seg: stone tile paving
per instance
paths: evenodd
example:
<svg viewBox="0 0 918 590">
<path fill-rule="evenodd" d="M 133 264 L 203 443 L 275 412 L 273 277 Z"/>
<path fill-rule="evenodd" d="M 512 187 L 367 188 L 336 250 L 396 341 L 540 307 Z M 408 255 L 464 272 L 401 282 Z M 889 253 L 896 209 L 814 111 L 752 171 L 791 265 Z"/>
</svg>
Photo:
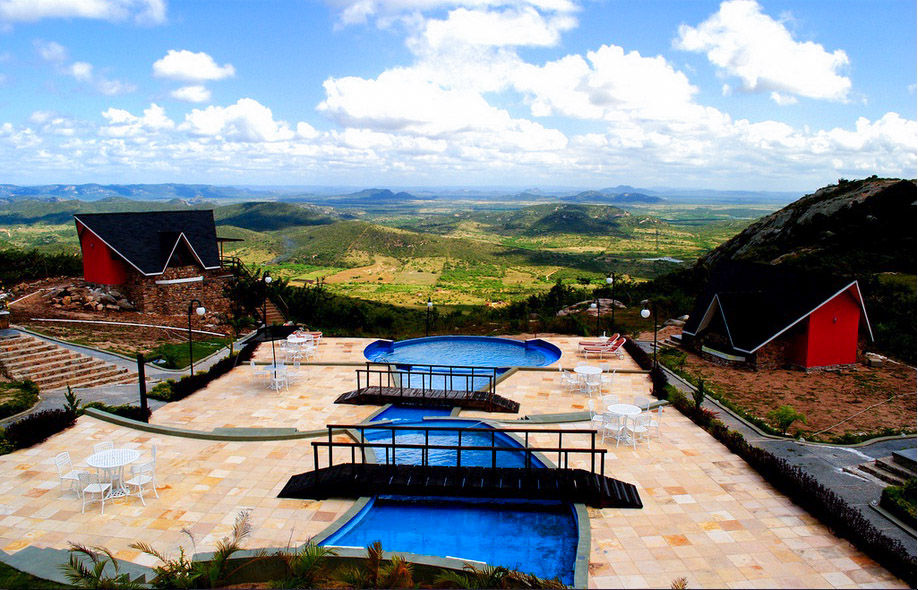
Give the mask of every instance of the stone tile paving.
<svg viewBox="0 0 918 590">
<path fill-rule="evenodd" d="M 250 508 L 255 531 L 245 547 L 278 547 L 299 543 L 321 531 L 351 506 L 352 500 L 302 501 L 275 497 L 291 475 L 313 468 L 309 441 L 239 442 L 193 440 L 134 431 L 83 416 L 76 426 L 35 447 L 0 457 L 0 549 L 13 553 L 27 546 L 65 548 L 70 541 L 109 547 L 118 557 L 149 566 L 157 562 L 127 546 L 140 539 L 173 556 L 181 544 L 192 550 L 183 528 L 194 534 L 196 551 L 213 551 L 215 542 L 228 533 L 239 510 Z M 676 411 L 666 410 L 660 439 L 634 450 L 607 441 L 606 474 L 636 484 L 644 502 L 643 510 L 589 509 L 591 531 L 590 586 L 607 588 L 666 587 L 676 578 L 686 576 L 690 587 L 905 587 L 903 583 L 820 524 L 769 485 L 745 463 Z M 270 390 L 245 367 L 240 367 L 189 398 L 156 410 L 153 422 L 202 430 L 235 426 L 294 427 L 304 430 L 321 428 L 327 423 L 362 420 L 378 407 L 333 405 L 333 398 L 355 386 L 354 367 L 320 365 L 324 362 L 362 362 L 363 339 L 324 340 L 310 374 L 278 393 Z M 82 515 L 76 493 L 61 491 L 52 458 L 60 451 L 69 451 L 78 467 L 90 453 L 91 444 L 103 440 L 140 450 L 158 445 L 159 498 L 149 497 L 146 508 L 134 496 L 107 504 L 103 516 L 95 503 Z M 518 371 L 498 386 L 499 393 L 521 402 L 521 414 L 582 411 L 585 394 L 561 392 L 558 371 Z M 645 394 L 650 388 L 645 374 L 628 374 L 615 382 L 620 395 Z M 561 364 L 573 367 L 576 339 L 553 339 L 569 352 Z M 622 368 L 636 368 L 630 359 L 614 361 Z M 557 439 L 546 434 L 532 437 L 546 444 Z M 586 458 L 571 458 L 572 465 L 586 466 Z M 263 344 L 257 358 L 271 357 Z M 587 423 L 570 423 L 564 427 L 585 427 Z"/>
</svg>

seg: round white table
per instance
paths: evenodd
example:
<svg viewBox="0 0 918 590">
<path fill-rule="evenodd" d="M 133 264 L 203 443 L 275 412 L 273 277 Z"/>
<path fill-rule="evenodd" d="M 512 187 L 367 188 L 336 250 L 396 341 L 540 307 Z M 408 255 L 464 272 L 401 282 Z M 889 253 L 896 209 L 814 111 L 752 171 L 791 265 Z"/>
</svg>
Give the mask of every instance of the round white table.
<svg viewBox="0 0 918 590">
<path fill-rule="evenodd" d="M 89 466 L 106 472 L 110 479 L 112 487 L 108 497 L 115 497 L 124 496 L 129 494 L 123 483 L 123 470 L 125 466 L 137 460 L 140 456 L 140 452 L 134 449 L 122 448 L 117 448 L 99 452 L 94 454 L 87 458 L 86 462 Z"/>
<path fill-rule="evenodd" d="M 574 372 L 582 376 L 593 376 L 602 374 L 602 369 L 600 367 L 588 365 L 582 365 L 574 368 Z"/>
<path fill-rule="evenodd" d="M 315 340 L 312 335 L 298 336 L 292 335 L 287 337 L 287 342 L 294 345 L 298 346 L 309 343 L 313 343 Z"/>
<path fill-rule="evenodd" d="M 614 415 L 621 417 L 623 421 L 621 425 L 622 429 L 618 437 L 621 440 L 630 441 L 630 439 L 625 428 L 626 425 L 624 420 L 629 420 L 641 414 L 641 409 L 637 406 L 630 404 L 612 404 L 607 407 L 608 412 Z"/>
<path fill-rule="evenodd" d="M 585 391 L 589 391 L 591 387 L 596 387 L 597 389 L 601 387 L 601 379 L 602 369 L 596 366 L 586 365 L 582 365 L 574 368 L 574 372 L 577 374 L 581 381 L 581 389 Z"/>
</svg>

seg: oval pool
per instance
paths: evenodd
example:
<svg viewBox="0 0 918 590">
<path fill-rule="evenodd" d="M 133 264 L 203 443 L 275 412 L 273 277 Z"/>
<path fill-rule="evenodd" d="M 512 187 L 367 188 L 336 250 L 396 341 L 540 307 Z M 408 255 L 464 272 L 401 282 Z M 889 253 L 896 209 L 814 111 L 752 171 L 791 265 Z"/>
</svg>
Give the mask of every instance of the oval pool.
<svg viewBox="0 0 918 590">
<path fill-rule="evenodd" d="M 561 357 L 561 351 L 557 346 L 540 339 L 521 341 L 504 338 L 481 336 L 436 336 L 399 341 L 378 340 L 368 345 L 364 351 L 365 357 L 370 361 L 383 363 L 429 365 L 506 368 L 515 367 L 538 367 L 551 365 Z"/>
</svg>

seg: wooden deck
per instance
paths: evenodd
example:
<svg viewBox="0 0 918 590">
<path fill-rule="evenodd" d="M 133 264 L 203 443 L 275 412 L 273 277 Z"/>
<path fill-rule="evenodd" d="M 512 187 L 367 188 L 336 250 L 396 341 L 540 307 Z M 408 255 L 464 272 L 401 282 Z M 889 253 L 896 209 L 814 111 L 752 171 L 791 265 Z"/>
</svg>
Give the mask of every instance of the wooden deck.
<svg viewBox="0 0 918 590">
<path fill-rule="evenodd" d="M 414 388 L 382 387 L 373 386 L 362 388 L 342 394 L 336 399 L 335 403 L 362 405 L 368 404 L 373 405 L 395 404 L 404 405 L 454 407 L 506 413 L 519 413 L 519 403 L 496 394 L 490 394 L 485 391 L 468 392 L 459 390 L 438 390 Z"/>
<path fill-rule="evenodd" d="M 461 467 L 449 466 L 392 465 L 364 463 L 345 463 L 293 476 L 278 495 L 282 498 L 319 499 L 338 497 L 352 498 L 377 495 L 440 496 L 459 496 L 503 498 L 548 499 L 582 503 L 599 508 L 642 508 L 643 505 L 635 485 L 578 469 Z"/>
</svg>

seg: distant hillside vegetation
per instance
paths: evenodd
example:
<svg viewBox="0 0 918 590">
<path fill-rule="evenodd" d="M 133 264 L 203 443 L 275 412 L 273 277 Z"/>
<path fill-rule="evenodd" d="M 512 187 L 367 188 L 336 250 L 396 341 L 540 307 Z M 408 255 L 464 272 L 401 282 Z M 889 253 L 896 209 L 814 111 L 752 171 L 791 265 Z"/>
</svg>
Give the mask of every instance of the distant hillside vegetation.
<svg viewBox="0 0 918 590">
<path fill-rule="evenodd" d="M 193 205 L 181 200 L 154 203 L 145 201 L 137 201 L 121 197 L 109 197 L 91 202 L 76 200 L 48 199 L 24 199 L 5 202 L 0 202 L 0 225 L 33 224 L 44 224 L 53 225 L 72 223 L 74 213 L 131 212 L 161 210 L 185 210 L 199 208 L 211 208 L 204 205 Z"/>
<path fill-rule="evenodd" d="M 124 197 L 136 200 L 144 200 L 167 201 L 173 199 L 219 199 L 223 198 L 244 199 L 266 198 L 275 195 L 270 191 L 259 191 L 229 186 L 197 185 L 173 183 L 157 184 L 104 185 L 91 183 L 78 185 L 66 185 L 60 184 L 33 186 L 0 185 L 0 200 L 14 201 L 18 200 L 54 197 L 66 199 L 78 199 L 86 201 L 95 201 L 111 197 Z"/>
<path fill-rule="evenodd" d="M 740 233 L 699 260 L 696 264 L 711 267 L 724 260 L 732 259 L 770 264 L 785 264 L 798 268 L 848 275 L 869 274 L 888 272 L 916 274 L 916 184 L 914 180 L 871 178 L 827 186 L 757 221 Z"/>
<path fill-rule="evenodd" d="M 667 202 L 664 198 L 636 192 L 623 192 L 615 194 L 611 194 L 605 191 L 586 191 L 570 196 L 562 197 L 561 200 L 565 202 L 576 203 L 586 203 L 618 205 L 631 204 L 657 204 Z"/>
<path fill-rule="evenodd" d="M 630 213 L 619 208 L 598 205 L 552 204 L 545 204 L 525 207 L 517 210 L 494 213 L 471 215 L 470 218 L 491 227 L 495 231 L 502 234 L 535 236 L 550 234 L 573 234 L 625 236 L 624 227 L 631 217 Z"/>
<path fill-rule="evenodd" d="M 219 225 L 228 225 L 256 231 L 269 231 L 298 226 L 326 225 L 341 220 L 342 216 L 336 213 L 330 208 L 304 204 L 277 203 L 267 202 L 250 202 L 219 207 L 214 210 L 215 221 Z"/>
</svg>

